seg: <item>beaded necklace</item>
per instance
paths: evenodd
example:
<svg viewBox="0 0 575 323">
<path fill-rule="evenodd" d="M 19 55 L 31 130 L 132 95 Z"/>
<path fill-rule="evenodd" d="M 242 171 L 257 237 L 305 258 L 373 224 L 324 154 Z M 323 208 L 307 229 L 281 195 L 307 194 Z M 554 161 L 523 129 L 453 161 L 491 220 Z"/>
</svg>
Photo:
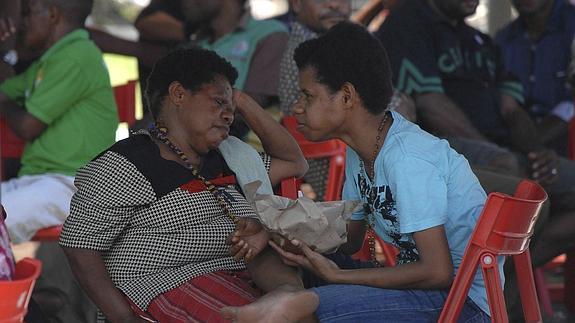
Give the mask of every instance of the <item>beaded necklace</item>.
<svg viewBox="0 0 575 323">
<path fill-rule="evenodd" d="M 202 181 L 207 188 L 207 189 L 216 199 L 219 205 L 222 209 L 225 215 L 237 226 L 238 219 L 232 212 L 222 196 L 222 192 L 216 188 L 216 186 L 200 174 L 193 166 L 184 152 L 177 147 L 167 136 L 169 130 L 165 127 L 162 127 L 157 124 L 149 130 L 150 134 L 152 135 L 163 143 L 173 152 L 177 155 L 184 164 L 192 173 L 196 177 Z"/>
<path fill-rule="evenodd" d="M 367 211 L 366 228 L 366 232 L 368 239 L 368 245 L 370 253 L 370 260 L 377 268 L 382 266 L 376 258 L 375 251 L 375 236 L 376 234 L 374 230 L 375 222 L 375 217 L 374 213 L 375 211 L 370 205 L 368 213 Z M 360 166 L 365 172 L 371 178 L 373 183 L 375 180 L 375 161 L 377 157 L 380 147 L 380 141 L 382 141 L 382 133 L 385 125 L 388 118 L 388 113 L 386 112 L 383 118 L 378 127 L 377 131 L 376 142 L 372 154 L 370 162 L 368 165 L 369 169 L 366 169 L 364 165 L 363 160 L 360 160 Z"/>
</svg>

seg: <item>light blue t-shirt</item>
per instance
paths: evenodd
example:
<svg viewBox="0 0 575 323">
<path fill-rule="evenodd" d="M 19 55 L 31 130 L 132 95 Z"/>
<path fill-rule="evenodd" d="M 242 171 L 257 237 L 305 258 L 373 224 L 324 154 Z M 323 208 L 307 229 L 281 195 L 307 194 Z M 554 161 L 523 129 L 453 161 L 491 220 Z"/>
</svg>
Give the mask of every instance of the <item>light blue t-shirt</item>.
<svg viewBox="0 0 575 323">
<path fill-rule="evenodd" d="M 352 220 L 363 220 L 370 209 L 375 211 L 375 231 L 385 241 L 399 248 L 398 265 L 419 260 L 419 256 L 412 233 L 440 225 L 444 225 L 455 272 L 457 271 L 469 239 L 479 217 L 486 199 L 485 193 L 465 158 L 450 147 L 448 143 L 422 130 L 416 125 L 404 119 L 400 114 L 392 112 L 393 122 L 375 162 L 374 186 L 367 176 L 356 152 L 348 147 L 346 161 L 346 178 L 342 197 L 347 200 L 362 200 L 365 204 L 364 210 L 354 213 Z M 490 313 L 481 272 L 478 270 L 468 296 L 485 312 Z M 501 262 L 500 272 L 503 273 Z"/>
</svg>

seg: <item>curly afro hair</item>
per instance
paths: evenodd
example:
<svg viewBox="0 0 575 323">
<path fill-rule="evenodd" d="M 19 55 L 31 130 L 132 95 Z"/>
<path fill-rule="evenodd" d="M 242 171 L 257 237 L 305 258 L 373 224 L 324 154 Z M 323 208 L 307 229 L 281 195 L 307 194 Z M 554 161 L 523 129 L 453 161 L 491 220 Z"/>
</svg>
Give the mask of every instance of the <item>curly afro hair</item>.
<svg viewBox="0 0 575 323">
<path fill-rule="evenodd" d="M 226 78 L 233 87 L 238 75 L 236 70 L 229 62 L 212 51 L 195 47 L 184 49 L 177 49 L 158 60 L 155 64 L 152 71 L 147 80 L 147 87 L 145 91 L 145 95 L 149 109 L 155 121 L 160 113 L 163 101 L 168 93 L 168 89 L 170 84 L 175 81 L 179 82 L 185 89 L 189 90 L 193 93 L 197 92 L 203 85 L 212 82 L 216 76 L 222 76 Z"/>
<path fill-rule="evenodd" d="M 294 54 L 294 59 L 300 71 L 308 67 L 313 67 L 316 72 L 317 81 L 324 84 L 333 92 L 340 90 L 344 83 L 348 82 L 354 86 L 367 110 L 372 114 L 377 115 L 386 109 L 393 93 L 391 77 L 391 70 L 387 54 L 381 42 L 367 31 L 364 27 L 348 22 L 341 22 L 331 28 L 327 33 L 317 38 L 304 42 L 297 47 Z"/>
</svg>

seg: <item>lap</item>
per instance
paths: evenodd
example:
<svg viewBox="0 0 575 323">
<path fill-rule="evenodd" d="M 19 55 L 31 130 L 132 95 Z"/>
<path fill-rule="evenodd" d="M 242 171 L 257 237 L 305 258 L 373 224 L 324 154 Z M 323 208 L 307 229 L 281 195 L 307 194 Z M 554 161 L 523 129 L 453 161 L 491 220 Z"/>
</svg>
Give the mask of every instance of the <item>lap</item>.
<svg viewBox="0 0 575 323">
<path fill-rule="evenodd" d="M 69 207 L 71 198 L 75 190 L 73 183 L 74 177 L 55 174 L 46 174 L 42 175 L 25 176 L 7 181 L 2 183 L 1 190 L 2 202 L 8 215 L 6 222 L 9 231 L 14 243 L 23 242 L 29 240 L 38 229 L 45 227 L 62 224 L 69 212 Z"/>
<path fill-rule="evenodd" d="M 450 137 L 445 139 L 447 139 L 451 147 L 466 158 L 472 165 L 483 167 L 488 167 L 498 172 L 517 175 L 522 173 L 519 166 L 517 159 L 514 153 L 505 148 L 490 142 L 457 137 Z"/>
<path fill-rule="evenodd" d="M 401 322 L 437 322 L 447 296 L 447 291 L 437 290 L 404 290 L 386 289 L 357 285 L 328 285 L 312 289 L 318 294 L 320 301 L 316 314 L 320 322 L 382 322 L 386 321 Z M 460 315 L 459 322 L 490 322 L 489 316 L 480 310 L 469 298 Z"/>
<path fill-rule="evenodd" d="M 252 286 L 250 277 L 247 271 L 238 272 L 228 271 L 219 271 L 206 274 L 192 279 L 179 286 L 156 297 L 149 305 L 147 312 L 152 318 L 160 322 L 228 322 L 220 316 L 220 308 L 227 306 L 240 306 L 249 304 L 261 296 L 261 292 Z M 142 312 L 135 308 L 136 312 Z"/>
</svg>

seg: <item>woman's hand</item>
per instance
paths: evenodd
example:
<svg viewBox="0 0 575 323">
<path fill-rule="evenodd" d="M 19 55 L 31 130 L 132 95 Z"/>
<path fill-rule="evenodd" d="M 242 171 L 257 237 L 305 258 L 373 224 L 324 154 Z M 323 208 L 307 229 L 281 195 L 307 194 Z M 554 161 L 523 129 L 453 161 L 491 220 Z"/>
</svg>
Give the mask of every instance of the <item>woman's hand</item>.
<svg viewBox="0 0 575 323">
<path fill-rule="evenodd" d="M 269 243 L 283 259 L 287 265 L 296 264 L 312 272 L 327 282 L 334 282 L 340 270 L 340 269 L 336 264 L 319 253 L 315 252 L 303 242 L 294 239 L 290 241 L 293 247 L 299 248 L 300 254 L 287 251 L 278 245 L 274 241 L 270 241 Z"/>
<path fill-rule="evenodd" d="M 244 260 L 244 262 L 248 262 L 260 253 L 266 247 L 270 237 L 267 231 L 263 227 L 259 221 L 251 218 L 239 218 L 235 231 L 231 233 L 226 242 L 230 245 L 229 251 L 236 261 Z"/>
</svg>

